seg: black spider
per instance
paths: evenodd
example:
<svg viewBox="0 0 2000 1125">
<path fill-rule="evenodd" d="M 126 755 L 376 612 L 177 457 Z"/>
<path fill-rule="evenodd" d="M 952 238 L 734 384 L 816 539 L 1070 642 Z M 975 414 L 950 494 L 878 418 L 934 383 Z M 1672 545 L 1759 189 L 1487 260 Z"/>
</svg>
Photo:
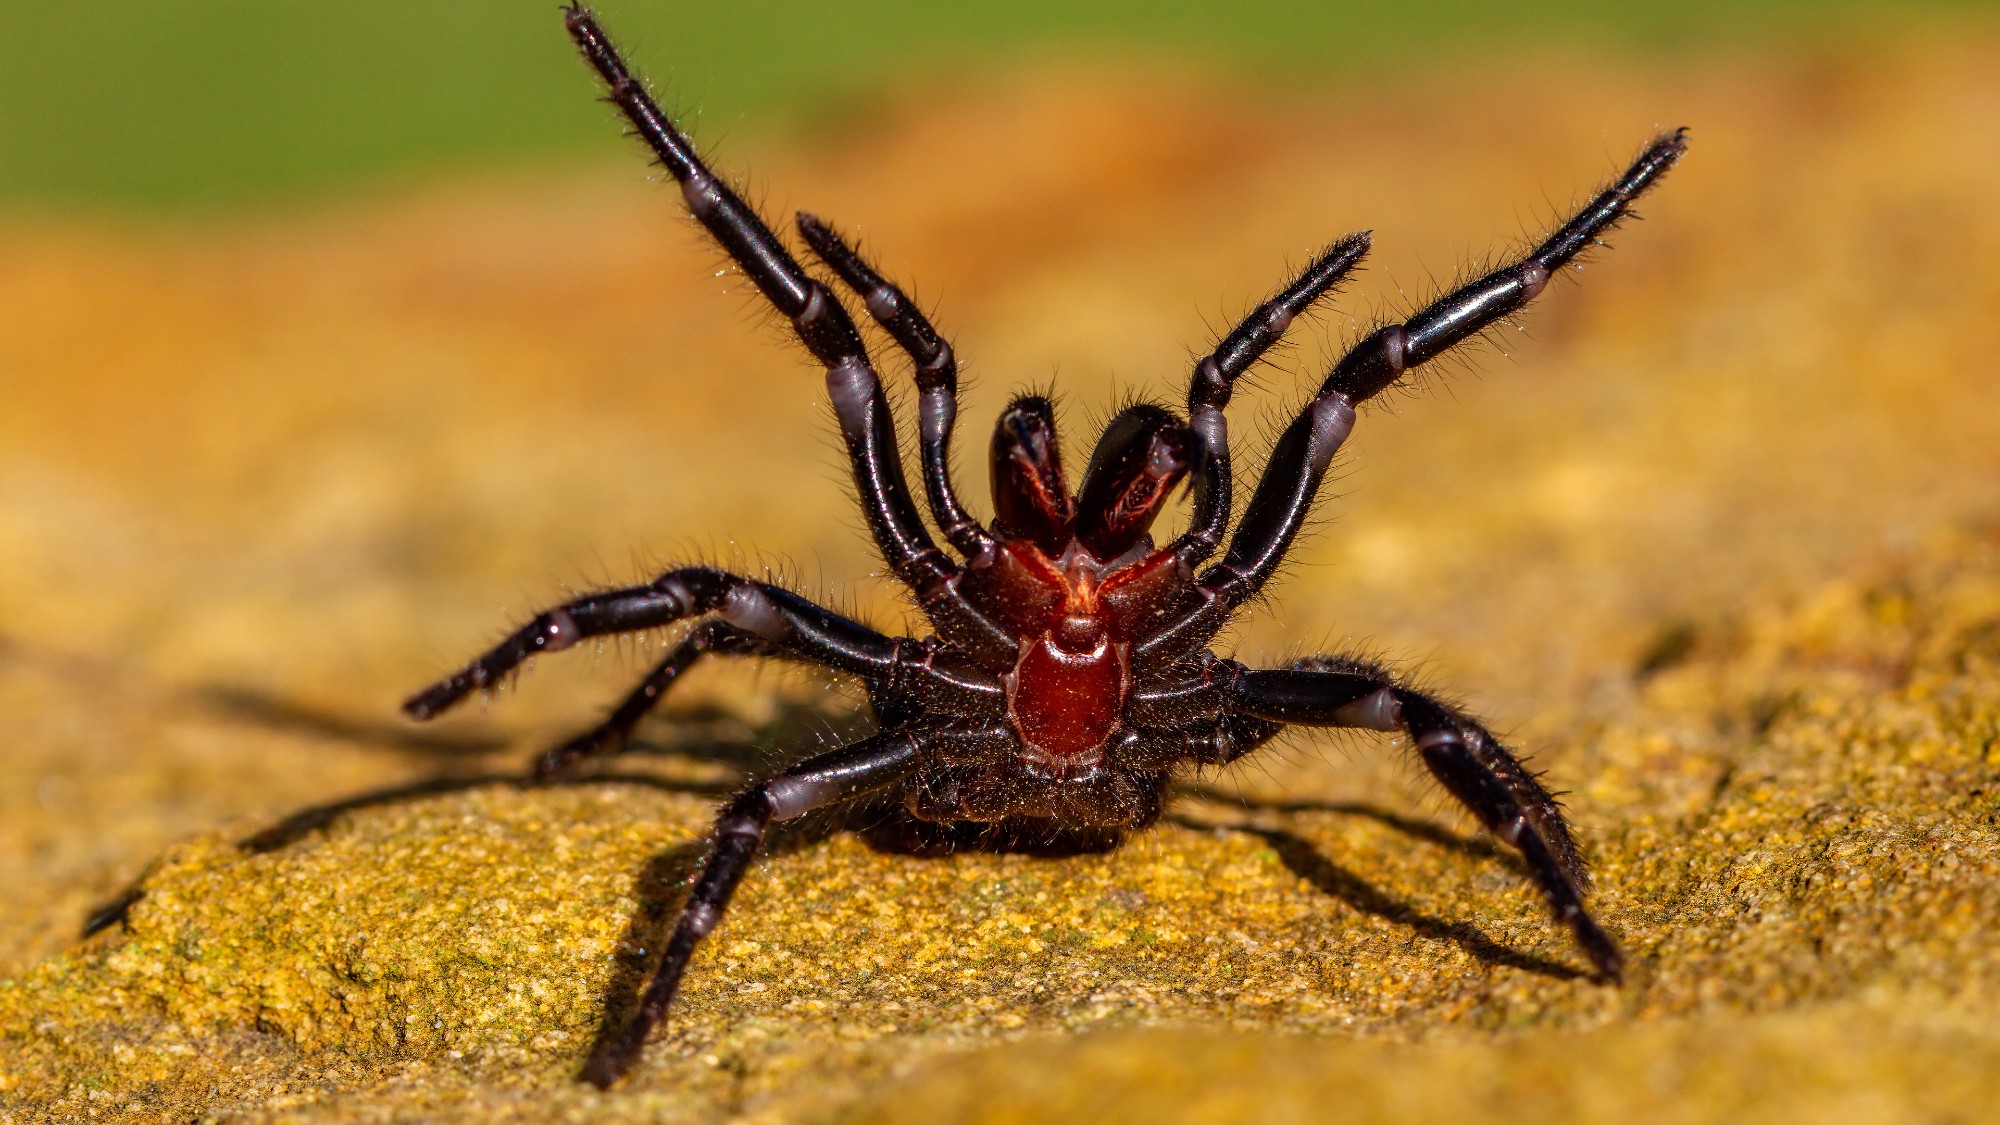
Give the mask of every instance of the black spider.
<svg viewBox="0 0 2000 1125">
<path fill-rule="evenodd" d="M 1359 658 L 1326 655 L 1260 671 L 1207 652 L 1209 641 L 1272 577 L 1309 512 L 1330 459 L 1354 426 L 1356 405 L 1535 298 L 1554 274 L 1596 241 L 1685 151 L 1685 129 L 1657 137 L 1625 172 L 1525 257 L 1451 292 L 1403 323 L 1383 326 L 1349 350 L 1281 436 L 1219 562 L 1202 566 L 1222 544 L 1231 516 L 1231 463 L 1223 412 L 1237 379 L 1366 254 L 1368 235 L 1342 237 L 1194 365 L 1186 420 L 1157 405 L 1132 406 L 1110 421 L 1073 495 L 1064 477 L 1050 403 L 1019 397 L 1001 414 L 991 445 L 993 524 L 986 528 L 958 500 L 948 471 L 956 385 L 954 352 L 913 304 L 817 217 L 796 217 L 802 239 L 914 363 L 923 479 L 933 521 L 962 562 L 939 551 L 909 491 L 885 393 L 846 306 L 697 155 L 582 6 L 566 8 L 567 29 L 637 133 L 680 186 L 687 206 L 823 365 L 863 510 L 879 551 L 937 632 L 925 639 L 888 637 L 773 585 L 703 566 L 674 569 L 643 586 L 580 597 L 541 614 L 483 657 L 405 702 L 408 715 L 427 720 L 499 680 L 533 654 L 563 650 L 585 638 L 701 619 L 601 726 L 539 758 L 538 778 L 620 743 L 679 675 L 709 652 L 794 659 L 851 675 L 864 682 L 880 732 L 789 767 L 741 792 L 718 813 L 711 850 L 635 1014 L 590 1060 L 583 1077 L 605 1087 L 626 1069 L 669 1006 L 695 947 L 713 930 L 772 822 L 865 797 L 933 825 L 977 824 L 1025 837 L 1091 834 L 1108 843 L 1155 823 L 1175 769 L 1234 762 L 1291 725 L 1406 731 L 1426 768 L 1495 835 L 1518 850 L 1554 912 L 1606 980 L 1620 976 L 1620 950 L 1584 909 L 1587 876 L 1556 800 L 1500 742 L 1474 719 Z M 1148 531 L 1166 498 L 1185 479 L 1193 496 L 1190 526 L 1158 549 Z"/>
</svg>

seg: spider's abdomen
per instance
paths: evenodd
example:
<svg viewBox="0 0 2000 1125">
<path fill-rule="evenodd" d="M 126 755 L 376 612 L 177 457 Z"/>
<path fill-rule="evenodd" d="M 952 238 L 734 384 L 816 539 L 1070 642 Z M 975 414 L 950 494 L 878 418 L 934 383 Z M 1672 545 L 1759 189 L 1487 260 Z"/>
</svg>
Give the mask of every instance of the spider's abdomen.
<svg viewBox="0 0 2000 1125">
<path fill-rule="evenodd" d="M 1129 682 L 1125 644 L 1115 642 L 1106 623 L 1097 615 L 1073 615 L 1062 618 L 1055 627 L 1024 646 L 1016 667 L 1008 677 L 1009 716 L 1024 743 L 1044 759 L 1047 766 L 1063 771 L 1094 767 L 1123 710 Z"/>
</svg>

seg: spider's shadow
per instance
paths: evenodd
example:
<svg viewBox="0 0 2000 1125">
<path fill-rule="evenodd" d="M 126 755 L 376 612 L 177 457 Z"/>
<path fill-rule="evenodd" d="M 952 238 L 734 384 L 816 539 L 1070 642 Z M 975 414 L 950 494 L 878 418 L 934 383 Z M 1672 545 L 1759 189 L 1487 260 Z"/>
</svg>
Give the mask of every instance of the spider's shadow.
<svg viewBox="0 0 2000 1125">
<path fill-rule="evenodd" d="M 1321 892 L 1339 899 L 1354 909 L 1416 931 L 1432 939 L 1451 942 L 1482 962 L 1523 970 L 1562 980 L 1585 979 L 1591 975 L 1566 965 L 1501 945 L 1469 922 L 1455 922 L 1429 915 L 1383 891 L 1324 856 L 1312 842 L 1293 832 L 1264 825 L 1207 821 L 1181 813 L 1168 818 L 1174 823 L 1197 830 L 1241 832 L 1264 841 L 1288 869 Z M 1504 865 L 1524 879 L 1530 875 L 1519 856 L 1483 836 L 1464 836 L 1437 825 L 1365 803 L 1256 799 L 1193 783 L 1180 786 L 1179 794 L 1213 804 L 1274 813 L 1326 813 L 1370 819 L 1405 836 L 1470 857 Z"/>
<path fill-rule="evenodd" d="M 1531 876 L 1517 853 L 1502 847 L 1485 835 L 1465 835 L 1453 832 L 1435 823 L 1415 818 L 1364 802 L 1334 802 L 1303 800 L 1254 798 L 1198 783 L 1184 783 L 1175 790 L 1180 796 L 1214 804 L 1261 812 L 1285 814 L 1309 813 L 1341 815 L 1371 820 L 1404 836 L 1473 858 L 1502 864 L 1524 878 Z"/>
<path fill-rule="evenodd" d="M 254 855 L 280 850 L 331 826 L 349 814 L 492 786 L 531 787 L 525 769 L 494 769 L 495 754 L 513 745 L 504 739 L 408 729 L 405 725 L 330 711 L 249 688 L 232 685 L 205 685 L 186 692 L 184 702 L 212 714 L 298 736 L 353 744 L 399 755 L 425 768 L 430 776 L 299 808 L 239 841 L 241 849 Z M 802 729 L 824 730 L 841 722 L 831 712 L 807 706 L 782 704 L 773 720 L 746 738 L 716 737 L 713 733 L 720 724 L 734 724 L 734 716 L 719 708 L 692 708 L 676 722 L 693 735 L 668 745 L 638 741 L 625 752 L 633 756 L 663 756 L 723 765 L 741 775 L 768 767 L 770 755 L 759 748 L 782 736 L 797 739 Z M 720 798 L 733 790 L 733 783 L 671 780 L 636 771 L 617 771 L 601 768 L 564 780 L 564 784 L 626 784 L 648 786 L 669 792 Z M 144 874 L 131 885 L 87 914 L 80 930 L 84 939 L 126 922 L 128 912 L 145 896 Z"/>
<path fill-rule="evenodd" d="M 1587 973 L 1549 959 L 1503 946 L 1471 923 L 1438 918 L 1392 896 L 1324 856 L 1313 843 L 1302 836 L 1283 829 L 1250 824 L 1207 821 L 1180 813 L 1167 818 L 1173 823 L 1193 830 L 1238 832 L 1255 837 L 1267 844 L 1287 869 L 1320 891 L 1363 913 L 1379 917 L 1438 941 L 1450 942 L 1484 963 L 1527 971 L 1560 980 L 1586 979 Z M 1488 855 L 1495 849 L 1479 847 L 1484 841 L 1462 839 L 1432 825 L 1415 822 L 1422 830 L 1407 833 L 1415 838 L 1437 842 L 1472 855 Z M 1308 807 L 1314 810 L 1362 815 L 1396 828 L 1405 819 L 1384 810 L 1364 806 L 1328 804 Z"/>
<path fill-rule="evenodd" d="M 364 791 L 341 799 L 300 808 L 238 841 L 238 847 L 249 855 L 276 852 L 330 827 L 349 814 L 493 786 L 527 789 L 537 787 L 523 772 L 456 773 Z M 643 773 L 606 770 L 561 782 L 567 785 L 641 785 L 668 792 L 720 798 L 733 791 L 732 784 L 670 780 Z M 115 925 L 125 924 L 128 911 L 145 897 L 144 874 L 140 879 L 89 913 L 81 926 L 81 937 L 88 938 Z"/>
<path fill-rule="evenodd" d="M 199 692 L 197 701 L 240 719 L 306 734 L 379 746 L 430 763 L 435 776 L 301 808 L 240 841 L 245 851 L 258 853 L 281 850 L 355 812 L 496 785 L 527 787 L 523 773 L 489 768 L 498 740 L 408 731 L 396 725 L 339 715 L 240 689 L 216 687 Z M 892 802 L 862 802 L 773 827 L 765 854 L 786 855 L 847 831 L 883 853 L 932 858 L 962 852 L 1017 853 L 1053 858 L 1105 852 L 1117 847 L 1122 836 L 1105 832 L 1023 833 L 993 826 L 925 824 L 906 815 Z M 1204 821 L 1177 813 L 1169 821 L 1198 830 L 1243 832 L 1262 839 L 1291 871 L 1351 907 L 1461 947 L 1484 962 L 1571 980 L 1586 975 L 1561 964 L 1502 946 L 1471 924 L 1435 918 L 1383 892 L 1320 854 L 1310 841 L 1285 829 Z M 623 1027 L 637 1006 L 643 985 L 706 849 L 699 840 L 653 855 L 636 873 L 632 892 L 637 904 L 620 937 L 592 1055 Z M 713 733 L 733 718 L 720 710 L 675 715 L 676 735 L 666 742 L 640 740 L 628 752 L 724 765 L 740 775 L 772 768 L 772 745 L 810 745 L 856 719 L 808 704 L 785 705 L 770 722 L 733 737 Z M 1414 839 L 1519 868 L 1514 857 L 1483 838 L 1459 836 L 1433 824 L 1362 803 L 1252 802 L 1202 786 L 1188 784 L 1178 795 L 1280 813 L 1317 812 L 1366 817 Z M 564 785 L 644 785 L 675 793 L 720 797 L 734 790 L 735 783 L 670 780 L 642 772 L 610 770 L 607 763 L 557 782 Z M 88 916 L 85 937 L 119 923 L 145 893 L 137 884 Z"/>
</svg>

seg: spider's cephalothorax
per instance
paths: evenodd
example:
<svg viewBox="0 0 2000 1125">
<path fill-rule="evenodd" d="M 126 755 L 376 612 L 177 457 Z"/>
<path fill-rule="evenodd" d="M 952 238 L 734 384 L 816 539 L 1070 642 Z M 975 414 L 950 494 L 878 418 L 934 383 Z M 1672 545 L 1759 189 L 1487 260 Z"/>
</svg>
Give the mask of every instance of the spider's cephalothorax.
<svg viewBox="0 0 2000 1125">
<path fill-rule="evenodd" d="M 704 162 L 626 66 L 587 10 L 568 8 L 567 29 L 619 108 L 680 188 L 687 206 L 822 365 L 869 530 L 893 575 L 911 589 L 935 636 L 891 638 L 774 585 L 700 565 L 675 569 L 642 586 L 585 596 L 545 612 L 484 656 L 404 704 L 413 718 L 431 718 L 540 654 L 592 637 L 694 620 L 694 626 L 601 726 L 539 758 L 536 776 L 547 778 L 592 753 L 616 748 L 680 674 L 708 653 L 784 658 L 820 665 L 863 681 L 880 731 L 759 780 L 720 810 L 710 852 L 635 1015 L 589 1062 L 584 1076 L 602 1086 L 622 1074 L 670 1003 L 695 946 L 714 928 L 772 822 L 863 799 L 930 823 L 989 823 L 997 832 L 1118 834 L 1156 821 L 1174 769 L 1233 762 L 1291 725 L 1401 731 L 1428 770 L 1497 837 L 1517 850 L 1551 906 L 1604 979 L 1618 978 L 1621 954 L 1584 908 L 1587 876 L 1556 800 L 1505 746 L 1474 719 L 1362 659 L 1326 655 L 1263 671 L 1209 653 L 1208 642 L 1271 579 L 1308 515 L 1330 459 L 1354 426 L 1356 405 L 1522 306 L 1623 216 L 1685 150 L 1683 129 L 1657 137 L 1626 171 L 1526 255 L 1447 294 L 1402 323 L 1382 326 L 1352 347 L 1278 439 L 1263 475 L 1234 524 L 1230 449 L 1223 412 L 1236 381 L 1367 253 L 1366 234 L 1337 239 L 1285 288 L 1255 310 L 1194 366 L 1185 419 L 1162 406 L 1136 405 L 1112 419 L 1073 492 L 1061 464 L 1051 405 L 1039 396 L 1016 399 L 1000 417 L 992 439 L 993 519 L 984 525 L 958 501 L 948 465 L 957 398 L 954 352 L 916 307 L 821 220 L 800 213 L 797 230 L 813 254 L 911 359 L 920 395 L 918 441 L 930 516 L 956 559 L 939 550 L 909 490 L 885 393 L 847 307 Z M 1161 547 L 1149 532 L 1165 500 L 1184 482 L 1193 496 L 1188 527 Z"/>
</svg>

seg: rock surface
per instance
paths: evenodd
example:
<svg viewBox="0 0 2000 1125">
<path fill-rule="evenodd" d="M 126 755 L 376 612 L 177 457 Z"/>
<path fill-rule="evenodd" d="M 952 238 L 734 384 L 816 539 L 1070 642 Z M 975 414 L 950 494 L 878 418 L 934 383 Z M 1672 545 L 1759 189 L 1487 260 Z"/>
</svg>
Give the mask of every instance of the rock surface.
<svg viewBox="0 0 2000 1125">
<path fill-rule="evenodd" d="M 0 266 L 0 357 L 23 376 L 0 461 L 0 891 L 0 1119 L 788 1121 L 1299 1120 L 1462 1121 L 1498 1106 L 1547 1121 L 1953 1120 L 1983 1115 L 2000 1087 L 2000 541 L 1992 498 L 2000 473 L 2000 156 L 1962 140 L 2000 117 L 2000 87 L 1977 44 L 1932 44 L 1853 65 L 1757 60 L 1707 75 L 1580 71 L 1505 108 L 1462 97 L 1505 73 L 1439 80 L 1385 103 L 1337 93 L 1288 111 L 1204 91 L 1061 79 L 890 113 L 843 149 L 769 147 L 726 159 L 851 224 L 941 309 L 985 379 L 963 416 L 989 418 L 1011 385 L 1063 358 L 1072 429 L 1137 380 L 1166 399 L 1205 310 L 1250 304 L 1283 260 L 1346 226 L 1374 226 L 1383 257 L 1341 310 L 1397 301 L 1387 279 L 1477 240 L 1656 121 L 1696 124 L 1696 150 L 1618 247 L 1538 306 L 1517 363 L 1366 417 L 1335 487 L 1340 526 L 1314 540 L 1268 614 L 1238 635 L 1246 659 L 1333 646 L 1401 646 L 1530 749 L 1568 798 L 1632 972 L 1622 989 L 1594 984 L 1506 856 L 1419 782 L 1394 742 L 1298 740 L 1239 772 L 1195 780 L 1168 823 L 1108 857 L 883 856 L 846 835 L 795 839 L 758 869 L 631 1080 L 602 1095 L 571 1078 L 658 939 L 732 760 L 758 766 L 855 725 L 853 698 L 794 675 L 703 674 L 632 754 L 579 783 L 534 790 L 513 781 L 525 752 L 586 720 L 638 661 L 549 660 L 488 713 L 412 731 L 390 703 L 558 589 L 550 572 L 633 542 L 680 559 L 725 536 L 852 578 L 870 569 L 831 481 L 816 381 L 738 321 L 663 197 L 593 181 L 478 190 L 184 234 L 10 225 Z M 1281 370 L 1237 412 L 1246 440 L 1303 382 Z M 131 888 L 122 921 L 79 943 L 77 920 Z M 874 589 L 847 604 L 886 623 L 900 610 Z M 584 584 L 642 574 L 652 561 L 598 566 Z"/>
</svg>

